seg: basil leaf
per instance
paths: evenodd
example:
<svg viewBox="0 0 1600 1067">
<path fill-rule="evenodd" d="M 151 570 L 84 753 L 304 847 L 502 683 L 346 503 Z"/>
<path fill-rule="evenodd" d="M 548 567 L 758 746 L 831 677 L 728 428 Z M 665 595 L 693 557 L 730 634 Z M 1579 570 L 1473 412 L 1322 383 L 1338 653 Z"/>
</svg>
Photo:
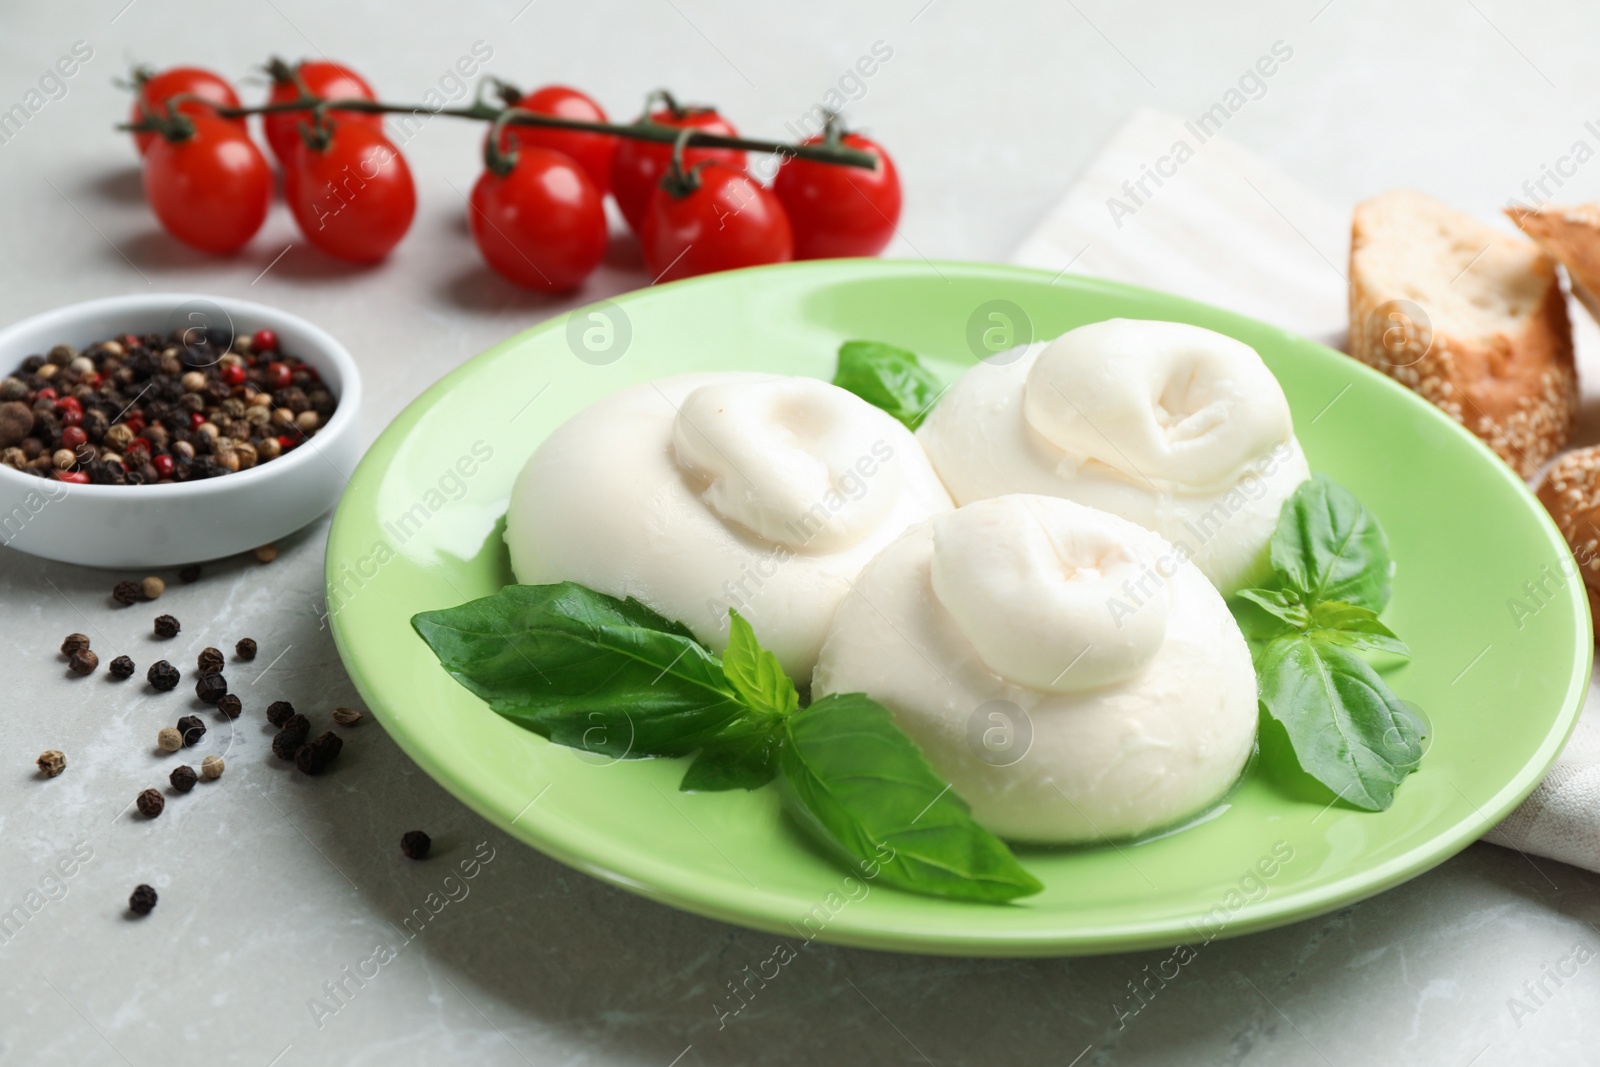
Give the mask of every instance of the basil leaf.
<svg viewBox="0 0 1600 1067">
<path fill-rule="evenodd" d="M 1042 885 L 1018 863 L 1005 844 L 973 819 L 965 802 L 933 771 L 916 745 L 900 731 L 884 707 L 862 694 L 832 694 L 784 720 L 786 740 L 780 759 L 782 785 L 795 815 L 817 837 L 868 877 L 881 876 L 886 883 L 919 893 L 964 900 L 1005 902 L 1041 891 Z"/>
<path fill-rule="evenodd" d="M 1300 767 L 1347 802 L 1367 810 L 1387 810 L 1399 784 L 1421 759 L 1422 724 L 1367 663 L 1346 646 L 1293 633 L 1273 640 L 1258 665 L 1261 704 L 1269 715 L 1284 726 Z"/>
<path fill-rule="evenodd" d="M 839 350 L 837 368 L 832 384 L 841 387 L 889 413 L 911 430 L 916 430 L 944 388 L 937 377 L 923 366 L 918 356 L 912 351 L 886 343 L 856 340 L 844 343 Z"/>
<path fill-rule="evenodd" d="M 1277 619 L 1297 630 L 1305 630 L 1310 623 L 1311 613 L 1295 594 L 1281 590 L 1246 588 L 1238 591 L 1236 595 L 1255 604 Z"/>
<path fill-rule="evenodd" d="M 1369 609 L 1341 602 L 1319 602 L 1311 609 L 1310 634 L 1314 640 L 1329 641 L 1360 650 L 1384 652 L 1409 657 L 1410 649 Z"/>
<path fill-rule="evenodd" d="M 785 734 L 780 721 L 771 720 L 754 729 L 740 730 L 744 722 L 736 723 L 733 729 L 710 742 L 693 761 L 680 783 L 679 790 L 687 792 L 705 792 L 738 789 L 754 790 L 770 782 L 777 775 L 779 758 Z"/>
<path fill-rule="evenodd" d="M 1293 594 L 1272 589 L 1257 588 L 1242 590 L 1227 599 L 1226 604 L 1250 647 L 1253 660 L 1258 658 L 1264 647 L 1274 639 L 1287 633 L 1302 631 L 1309 622 L 1309 613 Z"/>
<path fill-rule="evenodd" d="M 619 758 L 685 754 L 699 747 L 745 711 L 718 661 L 684 629 L 634 600 L 619 600 L 572 583 L 541 586 L 508 586 L 496 594 L 452 608 L 420 613 L 412 618 L 413 627 L 439 658 L 443 668 L 497 712 L 557 743 Z"/>
<path fill-rule="evenodd" d="M 1285 504 L 1270 544 L 1270 562 L 1284 582 L 1309 604 L 1321 600 L 1343 601 L 1380 612 L 1390 600 L 1392 567 L 1387 541 L 1381 526 L 1350 492 L 1319 473 L 1301 485 Z"/>
<path fill-rule="evenodd" d="M 730 642 L 722 658 L 723 669 L 728 681 L 747 707 L 758 713 L 779 717 L 790 714 L 798 709 L 799 700 L 796 688 L 783 669 L 777 657 L 760 645 L 749 623 L 735 611 L 730 609 Z"/>
</svg>

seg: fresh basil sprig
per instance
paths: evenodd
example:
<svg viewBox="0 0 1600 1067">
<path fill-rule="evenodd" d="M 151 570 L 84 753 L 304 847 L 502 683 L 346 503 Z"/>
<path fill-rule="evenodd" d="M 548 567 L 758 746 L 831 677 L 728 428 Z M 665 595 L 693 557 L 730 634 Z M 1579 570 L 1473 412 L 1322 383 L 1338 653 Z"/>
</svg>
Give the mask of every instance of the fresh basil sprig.
<svg viewBox="0 0 1600 1067">
<path fill-rule="evenodd" d="M 573 582 L 541 586 L 508 586 L 493 595 L 455 607 L 416 614 L 411 623 L 450 674 L 499 713 L 556 743 L 614 757 L 674 756 L 694 751 L 746 711 L 718 660 L 685 629 L 634 600 L 605 597 Z"/>
<path fill-rule="evenodd" d="M 784 737 L 783 720 L 799 709 L 798 692 L 774 655 L 760 646 L 751 626 L 736 611 L 730 610 L 730 643 L 722 658 L 723 671 L 743 704 L 746 711 L 707 743 L 686 772 L 679 788 L 685 791 L 712 791 L 759 788 L 775 778 Z"/>
<path fill-rule="evenodd" d="M 924 367 L 915 352 L 883 342 L 855 340 L 846 342 L 839 349 L 837 367 L 832 384 L 851 392 L 890 414 L 912 431 L 917 429 L 944 388 L 938 377 Z"/>
<path fill-rule="evenodd" d="M 722 658 L 724 672 L 750 713 L 779 719 L 798 710 L 799 700 L 797 691 L 775 655 L 761 647 L 752 627 L 736 610 L 730 609 L 730 642 Z"/>
<path fill-rule="evenodd" d="M 1421 760 L 1424 729 L 1421 719 L 1392 692 L 1372 666 L 1356 654 L 1362 650 L 1409 657 L 1409 648 L 1377 617 L 1390 598 L 1393 566 L 1382 527 L 1351 493 L 1319 473 L 1300 487 L 1284 506 L 1268 551 L 1274 574 L 1263 587 L 1241 590 L 1231 604 L 1254 648 L 1260 700 L 1265 713 L 1283 726 L 1300 767 L 1349 803 L 1366 810 L 1383 811 L 1392 804 L 1396 788 Z"/>
<path fill-rule="evenodd" d="M 1270 545 L 1270 561 L 1283 586 L 1297 594 L 1306 604 L 1321 601 L 1346 602 L 1381 612 L 1390 600 L 1393 567 L 1385 534 L 1378 523 L 1353 494 L 1320 473 L 1301 485 L 1285 506 Z"/>
<path fill-rule="evenodd" d="M 1258 662 L 1259 696 L 1268 713 L 1284 726 L 1301 767 L 1349 803 L 1369 811 L 1387 810 L 1402 779 L 1415 769 L 1421 757 L 1422 723 L 1392 692 L 1377 673 L 1348 646 L 1321 637 L 1314 631 L 1274 638 Z"/>
<path fill-rule="evenodd" d="M 861 694 L 831 695 L 803 709 L 793 683 L 743 618 L 730 611 L 730 642 L 724 657 L 716 657 L 682 627 L 633 600 L 619 600 L 573 583 L 544 586 L 510 586 L 487 598 L 414 616 L 412 625 L 452 675 L 499 713 L 559 744 L 622 758 L 697 754 L 679 785 L 685 791 L 756 789 L 777 778 L 797 821 L 854 869 L 908 891 L 961 900 L 1003 902 L 1036 893 L 1042 888 L 996 836 L 981 826 L 881 705 Z"/>
<path fill-rule="evenodd" d="M 1002 841 L 976 825 L 968 807 L 932 769 L 916 745 L 895 726 L 887 710 L 867 696 L 856 694 L 830 694 L 787 720 L 787 741 L 781 756 L 783 792 L 812 831 L 855 863 L 888 853 L 880 874 L 886 881 L 938 895 L 978 901 L 1004 902 L 1038 892 L 1043 886 L 1022 868 Z"/>
</svg>

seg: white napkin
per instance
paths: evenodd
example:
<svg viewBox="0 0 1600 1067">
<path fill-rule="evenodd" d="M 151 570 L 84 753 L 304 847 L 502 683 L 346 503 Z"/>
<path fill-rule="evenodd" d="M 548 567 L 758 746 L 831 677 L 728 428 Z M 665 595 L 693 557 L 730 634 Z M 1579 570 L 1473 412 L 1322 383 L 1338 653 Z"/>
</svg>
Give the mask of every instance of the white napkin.
<svg viewBox="0 0 1600 1067">
<path fill-rule="evenodd" d="M 1349 211 L 1326 203 L 1271 164 L 1221 136 L 1208 137 L 1176 116 L 1141 108 L 1090 161 L 1061 202 L 1012 257 L 1020 265 L 1106 277 L 1163 290 L 1244 313 L 1342 349 L 1346 332 Z M 1600 872 L 1600 696 L 1592 683 L 1581 721 L 1556 765 L 1526 802 L 1484 837 L 1486 841 Z M 1572 311 L 1586 411 L 1600 396 L 1600 330 L 1576 304 Z M 1592 437 L 1592 428 L 1580 427 L 1580 437 Z"/>
</svg>

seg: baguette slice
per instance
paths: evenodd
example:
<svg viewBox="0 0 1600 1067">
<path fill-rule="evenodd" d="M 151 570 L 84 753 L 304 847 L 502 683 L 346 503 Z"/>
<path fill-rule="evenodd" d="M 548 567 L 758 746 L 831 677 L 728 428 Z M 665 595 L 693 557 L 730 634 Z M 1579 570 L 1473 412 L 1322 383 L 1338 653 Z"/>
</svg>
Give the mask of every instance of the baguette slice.
<svg viewBox="0 0 1600 1067">
<path fill-rule="evenodd" d="M 1583 204 L 1571 207 L 1507 208 L 1505 213 L 1547 252 L 1566 267 L 1573 292 L 1592 316 L 1600 320 L 1600 204 Z"/>
<path fill-rule="evenodd" d="M 1496 230 L 1421 193 L 1395 189 L 1359 204 L 1354 212 L 1350 266 L 1350 354 L 1414 390 L 1473 432 L 1524 478 L 1531 478 L 1569 439 L 1576 418 L 1578 395 L 1570 325 L 1554 261 L 1529 240 Z"/>
</svg>

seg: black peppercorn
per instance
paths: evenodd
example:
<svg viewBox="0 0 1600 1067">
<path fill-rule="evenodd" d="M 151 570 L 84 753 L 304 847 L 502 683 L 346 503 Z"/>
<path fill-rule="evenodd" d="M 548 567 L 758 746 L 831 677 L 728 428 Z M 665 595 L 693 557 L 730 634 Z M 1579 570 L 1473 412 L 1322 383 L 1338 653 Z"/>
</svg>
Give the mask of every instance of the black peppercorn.
<svg viewBox="0 0 1600 1067">
<path fill-rule="evenodd" d="M 147 673 L 147 681 L 156 689 L 162 691 L 169 691 L 176 687 L 180 679 L 180 672 L 168 662 L 161 659 L 151 666 Z"/>
<path fill-rule="evenodd" d="M 169 639 L 175 637 L 180 631 L 179 621 L 171 615 L 159 615 L 154 621 L 154 633 L 158 638 Z"/>
<path fill-rule="evenodd" d="M 206 703 L 215 704 L 228 692 L 226 679 L 219 673 L 204 673 L 199 676 L 196 682 L 195 690 L 197 698 Z"/>
<path fill-rule="evenodd" d="M 62 655 L 70 657 L 77 650 L 90 648 L 90 640 L 86 635 L 79 633 L 68 634 L 60 648 Z"/>
<path fill-rule="evenodd" d="M 178 576 L 181 582 L 186 584 L 196 582 L 200 577 L 202 572 L 200 565 L 191 565 L 183 568 L 178 572 Z"/>
<path fill-rule="evenodd" d="M 237 657 L 244 660 L 253 660 L 257 653 L 257 644 L 255 640 L 248 638 L 240 639 L 236 644 L 235 651 Z"/>
<path fill-rule="evenodd" d="M 197 772 L 191 767 L 187 765 L 181 765 L 173 770 L 168 778 L 172 787 L 181 793 L 188 793 L 194 786 L 198 779 Z"/>
<path fill-rule="evenodd" d="M 69 668 L 78 675 L 89 675 L 98 667 L 98 655 L 86 647 L 73 651 L 69 658 Z"/>
<path fill-rule="evenodd" d="M 91 483 L 99 485 L 124 485 L 128 484 L 126 469 L 119 463 L 101 460 L 97 460 L 88 464 L 87 471 Z"/>
<path fill-rule="evenodd" d="M 217 710 L 230 719 L 237 719 L 242 711 L 242 704 L 238 696 L 231 694 L 225 694 L 216 703 Z"/>
<path fill-rule="evenodd" d="M 189 747 L 199 743 L 206 731 L 205 723 L 197 716 L 190 715 L 181 717 L 177 722 L 176 727 L 182 735 L 184 746 Z"/>
<path fill-rule="evenodd" d="M 142 815 L 152 819 L 158 817 L 164 809 L 164 799 L 158 790 L 151 788 L 147 788 L 137 795 L 136 802 L 137 808 Z"/>
<path fill-rule="evenodd" d="M 414 830 L 404 834 L 401 839 L 401 850 L 406 857 L 416 860 L 422 860 L 428 856 L 431 846 L 431 839 L 424 831 Z"/>
<path fill-rule="evenodd" d="M 102 440 L 111 423 L 109 418 L 105 412 L 91 408 L 85 411 L 81 423 L 89 442 L 98 443 Z"/>
<path fill-rule="evenodd" d="M 225 663 L 223 655 L 217 648 L 207 647 L 198 656 L 198 669 L 201 674 L 216 674 L 222 671 Z"/>
<path fill-rule="evenodd" d="M 312 776 L 319 775 L 325 768 L 325 762 L 319 750 L 311 743 L 301 744 L 294 754 L 294 762 L 297 769 L 303 773 Z"/>
<path fill-rule="evenodd" d="M 158 897 L 156 891 L 150 886 L 146 884 L 139 884 L 129 897 L 129 909 L 134 913 L 141 916 L 146 915 L 155 907 Z"/>
<path fill-rule="evenodd" d="M 288 720 L 296 714 L 291 703 L 287 701 L 275 701 L 268 706 L 266 716 L 270 724 L 276 727 L 283 727 Z"/>
<path fill-rule="evenodd" d="M 338 756 L 343 744 L 343 740 L 331 732 L 327 732 L 315 739 L 299 747 L 294 756 L 297 769 L 308 775 L 318 775 Z"/>
<path fill-rule="evenodd" d="M 116 582 L 112 594 L 113 599 L 117 602 L 124 605 L 131 605 L 142 599 L 142 591 L 138 583 L 131 581 Z"/>
<path fill-rule="evenodd" d="M 279 759 L 290 760 L 294 758 L 296 752 L 305 741 L 309 733 L 310 725 L 308 720 L 302 715 L 295 713 L 287 719 L 274 737 L 272 743 L 273 752 Z"/>
<path fill-rule="evenodd" d="M 136 669 L 134 662 L 127 655 L 120 655 L 113 659 L 108 666 L 109 671 L 112 676 L 119 679 L 125 679 L 132 676 Z"/>
</svg>

